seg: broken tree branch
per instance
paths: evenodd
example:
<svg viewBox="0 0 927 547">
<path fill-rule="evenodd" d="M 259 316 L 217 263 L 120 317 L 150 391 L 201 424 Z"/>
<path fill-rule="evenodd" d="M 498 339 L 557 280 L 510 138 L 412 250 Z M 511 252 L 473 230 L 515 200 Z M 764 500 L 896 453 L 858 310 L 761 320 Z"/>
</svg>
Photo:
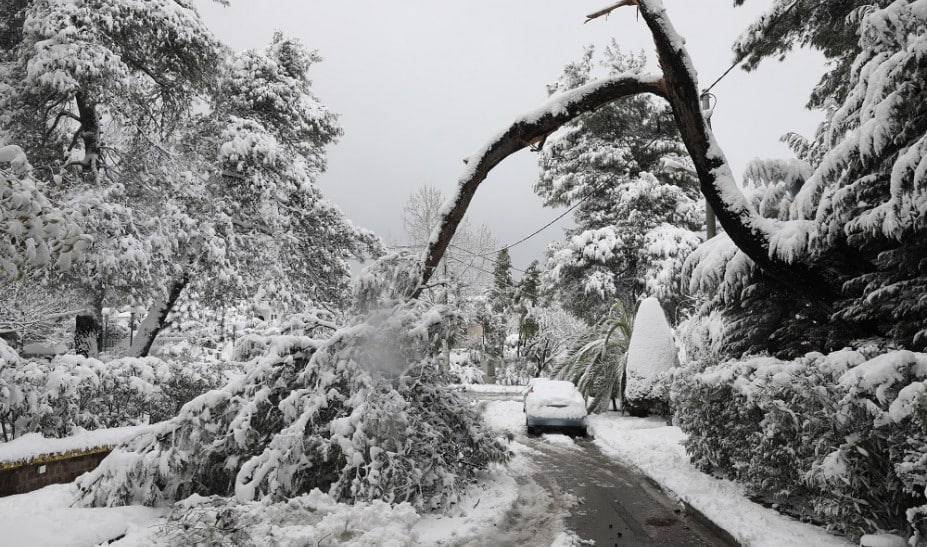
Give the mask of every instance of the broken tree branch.
<svg viewBox="0 0 927 547">
<path fill-rule="evenodd" d="M 590 83 L 553 98 L 539 109 L 517 119 L 505 130 L 499 134 L 480 150 L 465 161 L 467 168 L 459 180 L 457 193 L 444 207 L 439 224 L 433 233 L 427 249 L 420 281 L 412 297 L 417 298 L 427 284 L 444 254 L 478 187 L 492 169 L 508 156 L 522 149 L 581 115 L 595 110 L 606 104 L 619 99 L 644 93 L 650 93 L 660 96 L 664 96 L 664 85 L 661 77 L 626 74 Z"/>
<path fill-rule="evenodd" d="M 613 11 L 621 7 L 635 5 L 637 5 L 637 0 L 624 0 L 600 10 L 586 16 L 585 24 L 593 20 L 603 16 L 607 16 Z"/>
</svg>

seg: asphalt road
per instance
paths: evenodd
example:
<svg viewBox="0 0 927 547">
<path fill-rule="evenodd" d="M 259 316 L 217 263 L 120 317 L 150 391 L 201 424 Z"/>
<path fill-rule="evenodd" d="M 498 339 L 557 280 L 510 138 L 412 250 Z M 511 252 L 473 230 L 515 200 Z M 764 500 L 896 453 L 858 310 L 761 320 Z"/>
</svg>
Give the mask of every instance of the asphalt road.
<svg viewBox="0 0 927 547">
<path fill-rule="evenodd" d="M 539 470 L 531 477 L 540 485 L 549 491 L 554 498 L 576 499 L 565 520 L 566 527 L 577 533 L 582 540 L 593 540 L 596 547 L 665 545 L 670 546 L 727 546 L 736 544 L 702 524 L 638 473 L 604 456 L 590 439 L 574 439 L 573 445 L 549 442 L 543 438 L 532 438 L 519 436 L 518 440 L 534 449 L 530 456 Z"/>
</svg>

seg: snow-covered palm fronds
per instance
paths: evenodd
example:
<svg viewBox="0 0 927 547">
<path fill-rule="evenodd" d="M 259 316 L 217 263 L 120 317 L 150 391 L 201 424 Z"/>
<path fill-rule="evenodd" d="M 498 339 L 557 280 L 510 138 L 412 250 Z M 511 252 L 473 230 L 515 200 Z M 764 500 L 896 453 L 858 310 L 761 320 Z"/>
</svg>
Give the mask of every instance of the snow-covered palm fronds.
<svg viewBox="0 0 927 547">
<path fill-rule="evenodd" d="M 587 407 L 590 412 L 600 412 L 606 410 L 609 402 L 614 403 L 622 397 L 628 346 L 632 330 L 632 321 L 629 317 L 623 304 L 619 302 L 614 304 L 609 314 L 604 317 L 577 338 L 565 359 L 552 370 L 553 377 L 572 381 L 589 401 Z"/>
</svg>

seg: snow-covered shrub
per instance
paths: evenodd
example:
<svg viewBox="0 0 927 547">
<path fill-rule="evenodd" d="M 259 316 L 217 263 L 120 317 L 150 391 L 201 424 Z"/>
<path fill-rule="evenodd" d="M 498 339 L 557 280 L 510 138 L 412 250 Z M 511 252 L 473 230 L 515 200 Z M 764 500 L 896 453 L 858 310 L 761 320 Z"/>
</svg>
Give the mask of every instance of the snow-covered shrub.
<svg viewBox="0 0 927 547">
<path fill-rule="evenodd" d="M 26 433 L 37 432 L 49 437 L 64 437 L 82 429 L 97 429 L 160 421 L 174 416 L 182 405 L 196 396 L 225 382 L 224 374 L 210 365 L 196 362 L 168 363 L 156 358 L 124 358 L 106 362 L 75 355 L 58 356 L 51 361 L 24 361 L 12 358 L 16 353 L 4 352 L 0 357 L 0 390 L 4 390 L 0 418 L 7 440 Z"/>
<path fill-rule="evenodd" d="M 265 354 L 247 367 L 247 373 L 222 389 L 209 392 L 186 404 L 177 417 L 111 454 L 96 470 L 79 480 L 82 503 L 93 505 L 154 504 L 181 499 L 191 494 L 235 496 L 241 501 L 265 499 L 278 501 L 320 489 L 339 500 L 358 502 L 379 499 L 392 503 L 408 502 L 420 509 L 437 508 L 454 501 L 461 486 L 490 463 L 507 459 L 505 447 L 483 425 L 479 416 L 461 396 L 446 386 L 446 379 L 432 353 L 459 317 L 445 306 L 430 307 L 417 301 L 374 311 L 325 339 L 292 336 L 275 338 Z M 385 303 L 384 292 L 376 291 L 377 296 L 364 302 Z"/>
<path fill-rule="evenodd" d="M 453 383 L 464 384 L 474 384 L 483 383 L 484 372 L 480 367 L 482 357 L 479 351 L 475 350 L 457 349 L 453 349 L 450 353 L 450 362 L 448 367 L 448 371 L 450 379 Z"/>
<path fill-rule="evenodd" d="M 689 435 L 685 446 L 698 468 L 747 483 L 752 492 L 799 515 L 819 520 L 836 530 L 855 537 L 876 530 L 901 530 L 924 526 L 927 449 L 927 422 L 924 410 L 924 381 L 927 377 L 927 354 L 897 351 L 874 355 L 874 347 L 828 354 L 812 353 L 791 361 L 759 357 L 712 366 L 700 371 L 690 368 L 677 376 L 673 389 L 677 424 Z"/>
<path fill-rule="evenodd" d="M 676 365 L 677 353 L 672 330 L 667 322 L 662 306 L 656 298 L 650 296 L 640 303 L 636 316 L 628 345 L 625 372 L 624 403 L 632 415 L 664 414 L 668 413 L 668 395 L 665 391 L 664 377 Z"/>
<path fill-rule="evenodd" d="M 524 357 L 512 356 L 508 356 L 496 367 L 496 383 L 502 385 L 527 385 L 529 381 L 537 375 L 537 365 Z"/>
</svg>

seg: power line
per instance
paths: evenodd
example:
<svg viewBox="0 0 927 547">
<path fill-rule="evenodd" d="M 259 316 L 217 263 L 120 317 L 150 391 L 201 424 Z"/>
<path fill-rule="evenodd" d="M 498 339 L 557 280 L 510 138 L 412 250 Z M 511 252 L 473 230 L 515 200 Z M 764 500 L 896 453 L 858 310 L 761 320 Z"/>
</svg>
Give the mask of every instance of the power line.
<svg viewBox="0 0 927 547">
<path fill-rule="evenodd" d="M 494 255 L 504 250 L 507 250 L 516 246 L 528 240 L 537 235 L 558 221 L 578 207 L 581 204 L 593 196 L 593 194 L 589 194 L 577 202 L 562 213 L 546 224 L 528 235 L 513 243 L 500 248 L 492 252 L 476 256 L 486 257 Z"/>
</svg>

